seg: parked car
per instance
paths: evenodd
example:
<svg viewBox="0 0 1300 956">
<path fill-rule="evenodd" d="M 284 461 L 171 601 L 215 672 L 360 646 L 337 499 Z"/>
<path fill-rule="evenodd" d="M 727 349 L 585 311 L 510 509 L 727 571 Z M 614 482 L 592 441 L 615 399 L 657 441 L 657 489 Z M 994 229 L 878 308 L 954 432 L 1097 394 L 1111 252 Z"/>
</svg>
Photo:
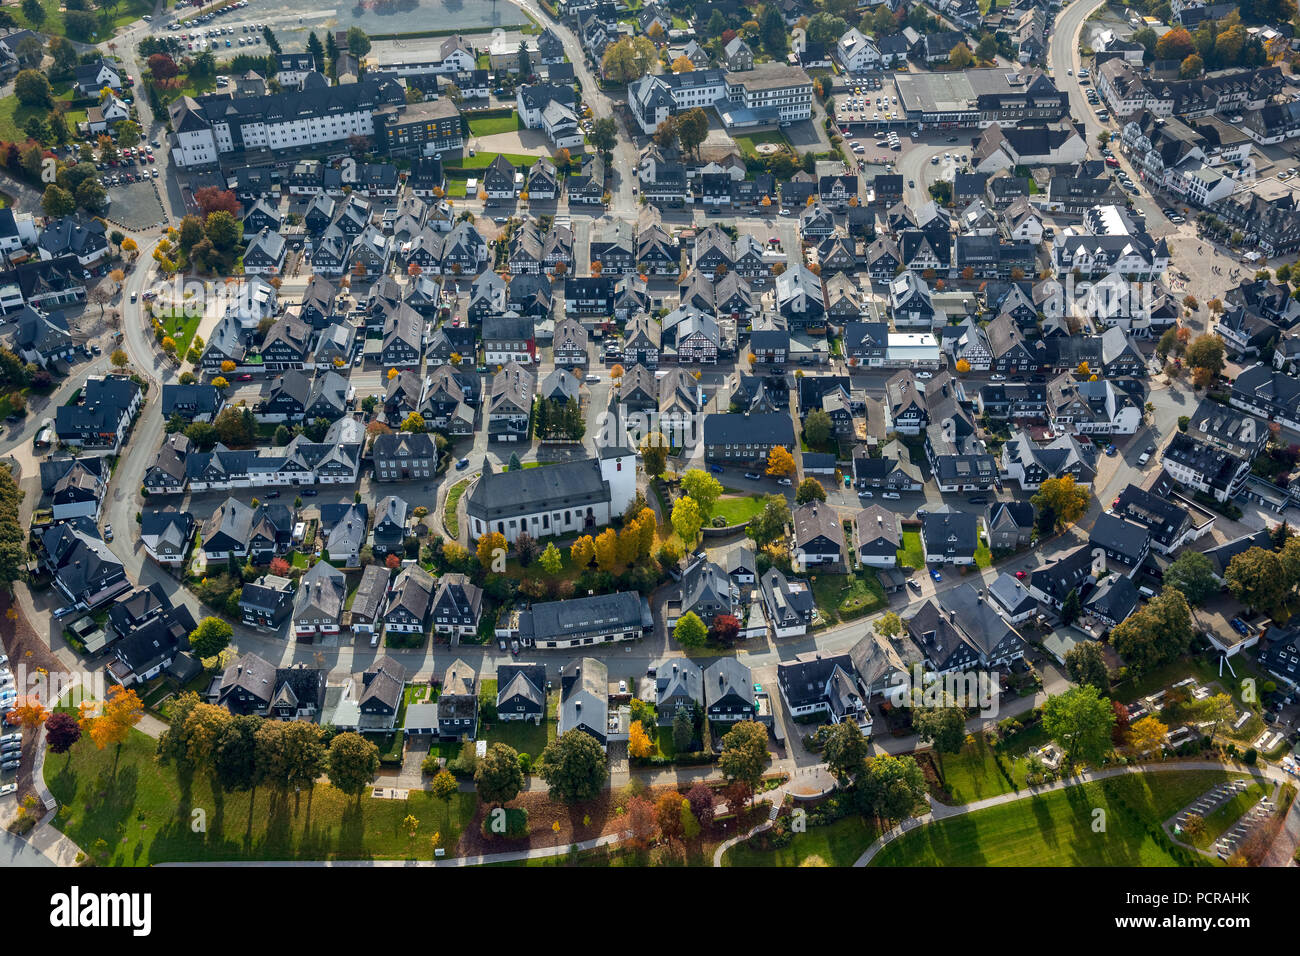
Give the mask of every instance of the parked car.
<svg viewBox="0 0 1300 956">
<path fill-rule="evenodd" d="M 792 479 L 788 478 L 782 478 L 778 480 L 778 485 L 789 486 L 793 485 Z"/>
<path fill-rule="evenodd" d="M 908 587 L 918 594 L 921 594 L 922 588 L 919 582 L 913 579 L 909 579 L 907 582 Z"/>
<path fill-rule="evenodd" d="M 929 573 L 933 580 L 937 582 L 942 581 L 942 577 L 940 571 L 937 569 L 931 569 Z"/>
<path fill-rule="evenodd" d="M 756 481 L 761 480 L 762 476 L 759 472 L 746 472 L 744 476 L 747 480 Z"/>
<path fill-rule="evenodd" d="M 715 465 L 711 465 L 709 469 L 711 473 L 718 474 L 722 474 L 724 470 L 722 467 Z"/>
<path fill-rule="evenodd" d="M 866 489 L 862 489 L 857 493 L 859 498 L 868 499 L 873 498 L 875 494 L 871 491 Z"/>
<path fill-rule="evenodd" d="M 898 492 L 888 491 L 883 493 L 882 494 L 882 498 L 890 500 L 900 500 L 901 496 Z"/>
<path fill-rule="evenodd" d="M 463 470 L 469 466 L 469 459 L 466 457 L 458 460 L 455 466 L 457 470 Z"/>
</svg>

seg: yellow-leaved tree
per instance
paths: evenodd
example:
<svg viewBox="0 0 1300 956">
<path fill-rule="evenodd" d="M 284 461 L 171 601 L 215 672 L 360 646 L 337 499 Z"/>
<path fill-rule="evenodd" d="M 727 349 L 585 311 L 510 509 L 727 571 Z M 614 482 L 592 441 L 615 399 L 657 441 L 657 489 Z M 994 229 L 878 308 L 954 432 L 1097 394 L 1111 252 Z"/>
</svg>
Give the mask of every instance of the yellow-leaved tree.
<svg viewBox="0 0 1300 956">
<path fill-rule="evenodd" d="M 629 726 L 628 755 L 635 758 L 647 758 L 653 753 L 653 744 L 640 721 L 635 721 Z"/>
<path fill-rule="evenodd" d="M 774 446 L 769 454 L 766 470 L 767 474 L 773 476 L 789 476 L 795 474 L 796 466 L 794 460 L 790 452 L 782 446 Z"/>
</svg>

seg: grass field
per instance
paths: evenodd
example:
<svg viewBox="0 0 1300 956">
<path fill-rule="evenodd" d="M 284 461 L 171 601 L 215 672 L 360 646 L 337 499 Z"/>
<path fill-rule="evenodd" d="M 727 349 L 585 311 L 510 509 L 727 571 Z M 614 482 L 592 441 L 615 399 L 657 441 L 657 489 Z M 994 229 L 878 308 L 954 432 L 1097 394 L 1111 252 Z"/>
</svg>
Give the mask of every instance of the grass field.
<svg viewBox="0 0 1300 956">
<path fill-rule="evenodd" d="M 790 146 L 789 141 L 785 135 L 778 130 L 757 132 L 735 137 L 735 142 L 745 155 L 758 156 L 756 145 L 771 143 L 786 147 Z"/>
<path fill-rule="evenodd" d="M 100 42 L 108 39 L 121 27 L 152 11 L 154 4 L 145 0 L 123 0 L 113 11 L 94 11 L 98 30 L 90 37 L 77 38 L 91 42 Z M 52 36 L 67 36 L 61 0 L 39 0 L 45 15 L 44 19 L 37 23 L 30 21 L 17 4 L 10 6 L 10 12 L 21 27 L 25 26 Z"/>
<path fill-rule="evenodd" d="M 765 503 L 763 495 L 750 495 L 748 496 L 727 496 L 719 497 L 713 507 L 713 516 L 720 516 L 726 519 L 727 525 L 733 525 L 746 523 L 762 511 Z"/>
<path fill-rule="evenodd" d="M 925 567 L 924 554 L 919 531 L 903 531 L 903 548 L 898 551 L 897 558 L 899 566 L 919 569 Z"/>
<path fill-rule="evenodd" d="M 1228 775 L 1217 771 L 1190 771 L 1126 776 L 1079 785 L 930 824 L 889 844 L 871 861 L 874 866 L 1175 866 L 1179 862 L 1147 832 Z M 1105 832 L 1094 832 L 1095 810 L 1104 810 Z"/>
<path fill-rule="evenodd" d="M 497 156 L 501 155 L 514 166 L 527 168 L 534 164 L 539 156 L 531 155 L 504 153 L 500 154 L 491 152 L 480 152 L 473 156 L 466 156 L 460 163 L 461 168 L 469 170 L 485 169 L 495 160 Z"/>
<path fill-rule="evenodd" d="M 831 574 L 820 572 L 810 576 L 815 603 L 829 622 L 833 623 L 837 620 L 849 620 L 863 615 L 883 606 L 886 602 L 884 592 L 874 571 L 866 570 L 851 575 Z"/>
<path fill-rule="evenodd" d="M 859 816 L 849 816 L 822 827 L 810 827 L 805 833 L 795 833 L 789 846 L 773 850 L 763 850 L 743 843 L 730 848 L 722 858 L 722 866 L 733 867 L 796 867 L 815 856 L 829 866 L 850 867 L 879 834 L 878 827 Z"/>
<path fill-rule="evenodd" d="M 475 811 L 476 795 L 461 792 L 448 804 L 415 790 L 408 800 L 353 799 L 322 783 L 309 794 L 279 798 L 264 788 L 252 794 L 214 794 L 206 775 L 197 775 L 187 787 L 170 767 L 160 766 L 154 758 L 156 741 L 133 729 L 114 767 L 115 747 L 99 751 L 86 736 L 64 756 L 49 755 L 45 777 L 60 806 L 54 825 L 94 856 L 98 846 L 102 864 L 133 866 L 169 861 L 406 858 L 432 859 L 431 835 L 437 831 L 450 854 Z M 413 844 L 401 822 L 410 813 L 421 822 Z M 204 809 L 206 832 L 193 832 L 191 810 Z"/>
<path fill-rule="evenodd" d="M 470 133 L 474 136 L 483 136 L 516 131 L 521 127 L 517 112 L 513 112 L 508 116 L 473 118 L 469 120 Z"/>
<path fill-rule="evenodd" d="M 980 734 L 963 747 L 959 753 L 943 755 L 943 780 L 951 795 L 951 803 L 955 805 L 972 802 L 1012 791 L 1027 784 L 1028 763 L 1026 755 L 1030 748 L 1046 742 L 1046 736 L 1038 724 L 1017 734 L 1009 740 L 1007 749 L 1003 754 L 1011 780 L 1004 776 L 998 766 L 995 753 Z"/>
<path fill-rule="evenodd" d="M 979 539 L 979 546 L 976 551 L 974 556 L 976 567 L 980 569 L 985 569 L 991 567 L 992 563 L 992 555 L 987 543 L 982 534 Z"/>
<path fill-rule="evenodd" d="M 51 111 L 43 106 L 31 107 L 22 105 L 15 94 L 0 99 L 0 139 L 11 142 L 23 143 L 28 137 L 24 126 L 33 116 L 44 120 Z M 59 83 L 52 86 L 55 101 L 68 101 L 73 98 L 74 92 L 68 83 Z M 74 112 L 66 112 L 64 118 L 70 130 L 75 132 Z M 75 111 L 84 121 L 85 111 Z"/>
</svg>

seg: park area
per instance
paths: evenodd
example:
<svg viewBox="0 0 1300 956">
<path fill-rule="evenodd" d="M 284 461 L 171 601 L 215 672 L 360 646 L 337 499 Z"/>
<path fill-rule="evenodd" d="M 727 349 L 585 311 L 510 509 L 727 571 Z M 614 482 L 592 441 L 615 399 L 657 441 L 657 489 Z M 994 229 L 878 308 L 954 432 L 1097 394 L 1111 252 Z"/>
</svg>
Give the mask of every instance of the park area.
<svg viewBox="0 0 1300 956">
<path fill-rule="evenodd" d="M 935 822 L 899 838 L 883 848 L 870 863 L 874 866 L 1085 866 L 1184 866 L 1191 857 L 1173 845 L 1159 828 L 1166 819 L 1214 785 L 1232 776 L 1219 771 L 1194 770 L 1135 774 L 1082 784 Z M 1105 811 L 1105 832 L 1095 831 L 1096 809 Z"/>
<path fill-rule="evenodd" d="M 473 820 L 478 805 L 475 793 L 457 793 L 448 804 L 423 791 L 411 791 L 408 799 L 349 798 L 328 784 L 317 784 L 309 793 L 282 795 L 264 787 L 250 793 L 214 793 L 206 774 L 182 782 L 174 770 L 155 761 L 155 740 L 133 729 L 119 754 L 113 745 L 100 750 L 85 736 L 64 756 L 48 755 L 45 772 L 47 783 L 61 806 L 54 825 L 83 848 L 100 865 L 141 866 L 173 861 L 305 860 L 430 857 L 429 838 L 437 831 L 442 846 L 453 852 L 465 827 Z M 420 847 L 414 851 L 404 820 L 409 814 L 420 820 Z M 205 831 L 194 832 L 192 812 L 204 809 Z"/>
</svg>

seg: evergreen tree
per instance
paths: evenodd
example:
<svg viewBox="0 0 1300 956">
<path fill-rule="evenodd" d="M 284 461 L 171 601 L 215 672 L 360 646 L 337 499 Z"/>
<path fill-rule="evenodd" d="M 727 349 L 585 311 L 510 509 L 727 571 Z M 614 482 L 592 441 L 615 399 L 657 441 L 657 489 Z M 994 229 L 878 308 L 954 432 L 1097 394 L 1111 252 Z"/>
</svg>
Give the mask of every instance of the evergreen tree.
<svg viewBox="0 0 1300 956">
<path fill-rule="evenodd" d="M 325 52 L 321 42 L 314 30 L 309 36 L 306 46 L 306 50 L 313 58 L 313 62 L 316 70 L 323 73 L 325 68 Z"/>
</svg>

